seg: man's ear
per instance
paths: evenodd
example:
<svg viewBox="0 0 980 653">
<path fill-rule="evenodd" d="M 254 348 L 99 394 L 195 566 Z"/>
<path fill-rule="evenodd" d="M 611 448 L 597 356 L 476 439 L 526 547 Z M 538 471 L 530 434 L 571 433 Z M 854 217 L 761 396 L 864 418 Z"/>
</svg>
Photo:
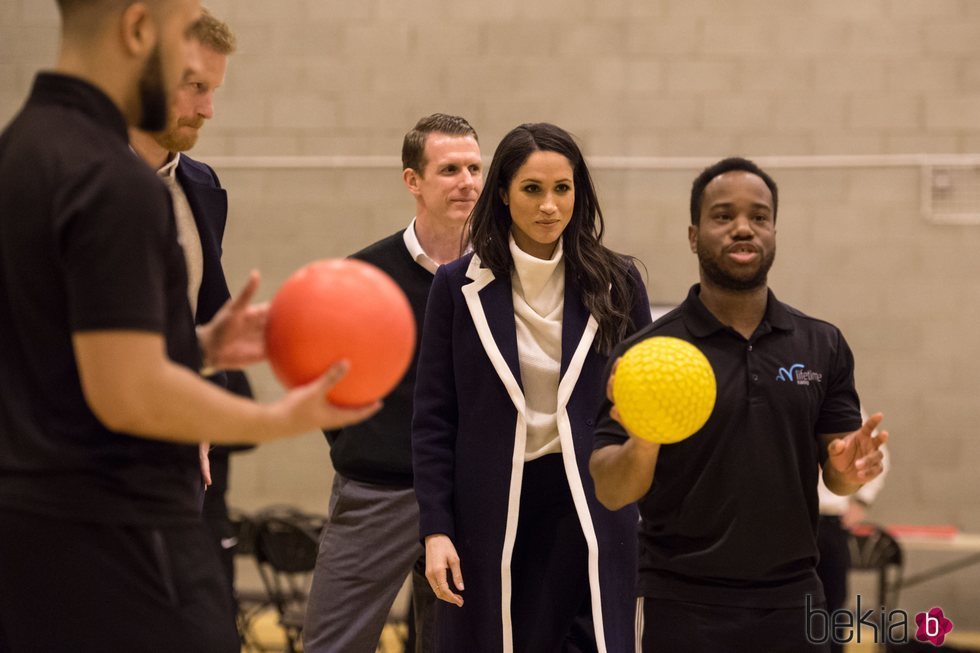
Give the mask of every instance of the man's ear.
<svg viewBox="0 0 980 653">
<path fill-rule="evenodd" d="M 409 192 L 416 196 L 418 196 L 421 192 L 419 188 L 420 174 L 412 168 L 405 168 L 403 171 L 403 181 Z"/>
<path fill-rule="evenodd" d="M 698 226 L 694 225 L 688 225 L 688 233 L 689 245 L 692 253 L 697 253 L 697 246 Z"/>
<path fill-rule="evenodd" d="M 118 21 L 118 27 L 121 41 L 125 50 L 132 56 L 139 58 L 147 58 L 157 44 L 159 36 L 157 22 L 149 6 L 144 2 L 135 2 L 126 6 L 119 16 Z"/>
</svg>

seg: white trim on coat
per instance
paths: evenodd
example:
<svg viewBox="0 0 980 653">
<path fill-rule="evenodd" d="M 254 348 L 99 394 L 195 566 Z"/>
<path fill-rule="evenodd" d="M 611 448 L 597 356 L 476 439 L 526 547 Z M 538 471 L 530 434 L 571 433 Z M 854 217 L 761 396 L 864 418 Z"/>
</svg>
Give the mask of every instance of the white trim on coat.
<svg viewBox="0 0 980 653">
<path fill-rule="evenodd" d="M 635 626 L 635 653 L 641 653 L 642 649 L 642 641 L 645 625 L 644 620 L 645 600 L 642 596 L 637 598 L 636 603 Z"/>
<path fill-rule="evenodd" d="M 566 477 L 588 550 L 588 570 L 594 630 L 599 653 L 606 653 L 607 648 L 604 630 L 599 569 L 599 550 L 598 541 L 578 465 L 567 407 L 581 372 L 584 361 L 590 350 L 598 329 L 597 321 L 591 315 L 558 388 L 558 403 L 557 407 L 558 429 Z"/>
<path fill-rule="evenodd" d="M 491 270 L 482 267 L 478 256 L 473 255 L 465 276 L 474 281 L 462 287 L 462 292 L 480 340 L 494 368 L 504 385 L 517 411 L 511 477 L 508 500 L 507 515 L 501 561 L 501 620 L 503 653 L 513 653 L 513 628 L 511 612 L 512 583 L 511 572 L 511 560 L 517 532 L 523 476 L 524 453 L 526 448 L 526 409 L 525 398 L 516 379 L 494 340 L 478 293 L 496 278 Z"/>
</svg>

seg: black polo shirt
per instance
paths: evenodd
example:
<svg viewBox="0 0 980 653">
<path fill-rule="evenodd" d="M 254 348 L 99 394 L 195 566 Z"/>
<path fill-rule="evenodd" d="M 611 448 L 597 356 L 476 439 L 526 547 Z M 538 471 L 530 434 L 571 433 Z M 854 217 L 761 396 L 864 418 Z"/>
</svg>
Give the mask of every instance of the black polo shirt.
<svg viewBox="0 0 980 653">
<path fill-rule="evenodd" d="M 700 286 L 694 285 L 684 303 L 619 346 L 611 361 L 637 342 L 653 336 L 673 336 L 693 343 L 708 357 L 718 382 L 715 409 L 703 428 L 686 441 L 661 447 L 650 491 L 638 503 L 641 515 L 638 593 L 643 596 L 710 604 L 764 607 L 802 606 L 807 593 L 822 598 L 822 588 L 814 570 L 818 555 L 815 536 L 818 518 L 817 469 L 827 456 L 817 436 L 854 430 L 861 425 L 859 402 L 854 386 L 852 353 L 839 330 L 831 324 L 810 317 L 778 301 L 770 290 L 764 319 L 749 340 L 717 320 L 699 300 Z M 625 442 L 627 435 L 609 416 L 610 402 L 604 401 L 597 423 L 595 448 Z"/>
<path fill-rule="evenodd" d="M 0 507 L 72 519 L 124 523 L 163 523 L 197 519 L 200 487 L 197 448 L 109 431 L 93 414 L 84 399 L 72 347 L 71 334 L 95 330 L 136 330 L 163 334 L 170 359 L 195 370 L 201 359 L 186 293 L 186 270 L 172 217 L 169 193 L 151 170 L 130 151 L 125 117 L 102 91 L 78 78 L 40 73 L 24 108 L 0 136 L 0 461 Z"/>
</svg>

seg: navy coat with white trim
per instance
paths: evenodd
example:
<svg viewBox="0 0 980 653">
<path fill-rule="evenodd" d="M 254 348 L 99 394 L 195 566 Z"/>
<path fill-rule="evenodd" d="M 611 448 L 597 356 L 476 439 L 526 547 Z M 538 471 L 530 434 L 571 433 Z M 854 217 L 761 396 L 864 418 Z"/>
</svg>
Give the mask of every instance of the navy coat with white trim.
<svg viewBox="0 0 980 653">
<path fill-rule="evenodd" d="M 525 405 L 521 382 L 511 278 L 498 278 L 472 254 L 439 268 L 430 290 L 418 364 L 412 437 L 415 489 L 420 509 L 420 535 L 447 534 L 456 546 L 466 587 L 462 609 L 440 601 L 437 621 L 439 651 L 512 651 L 510 559 L 517 528 L 526 438 Z M 589 573 L 595 628 L 600 652 L 632 651 L 634 645 L 637 509 L 632 505 L 612 513 L 597 502 L 587 465 L 592 451 L 594 421 L 603 393 L 603 372 L 608 358 L 593 347 L 597 324 L 580 300 L 581 293 L 573 276 L 566 274 L 558 403 L 558 428 L 566 474 L 589 551 Z M 631 311 L 631 332 L 651 323 L 646 290 L 634 268 L 635 301 Z"/>
</svg>

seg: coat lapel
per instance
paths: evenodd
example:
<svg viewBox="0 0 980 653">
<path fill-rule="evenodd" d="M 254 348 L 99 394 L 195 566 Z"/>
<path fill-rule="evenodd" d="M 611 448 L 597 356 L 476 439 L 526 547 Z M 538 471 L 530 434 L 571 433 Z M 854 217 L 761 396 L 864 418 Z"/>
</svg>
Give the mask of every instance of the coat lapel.
<svg viewBox="0 0 980 653">
<path fill-rule="evenodd" d="M 200 239 L 204 262 L 203 275 L 198 300 L 197 318 L 199 323 L 204 323 L 210 320 L 227 298 L 228 293 L 220 263 L 221 259 L 221 245 L 227 214 L 227 193 L 223 188 L 203 184 L 190 178 L 182 160 L 177 167 L 177 176 L 192 212 Z"/>
<path fill-rule="evenodd" d="M 598 327 L 596 320 L 590 314 L 581 300 L 581 289 L 577 281 L 573 276 L 566 273 L 562 329 L 562 341 L 561 345 L 562 355 L 558 393 L 558 403 L 559 409 L 566 405 L 577 382 L 586 356 L 591 349 Z"/>
<path fill-rule="evenodd" d="M 474 254 L 465 275 L 474 281 L 461 288 L 469 311 L 482 344 L 496 372 L 505 386 L 516 408 L 523 415 L 525 405 L 521 382 L 511 284 L 509 279 L 497 279 L 489 268 L 482 267 L 479 258 Z"/>
<path fill-rule="evenodd" d="M 562 326 L 562 353 L 560 369 L 560 377 L 564 377 L 568 369 L 572 359 L 585 332 L 590 316 L 585 306 L 581 301 L 581 293 L 579 285 L 573 275 L 566 273 L 564 296 L 564 302 Z"/>
<path fill-rule="evenodd" d="M 509 279 L 493 279 L 479 294 L 486 318 L 493 340 L 507 364 L 518 385 L 523 391 L 523 387 L 520 370 L 512 292 L 512 287 Z"/>
</svg>

